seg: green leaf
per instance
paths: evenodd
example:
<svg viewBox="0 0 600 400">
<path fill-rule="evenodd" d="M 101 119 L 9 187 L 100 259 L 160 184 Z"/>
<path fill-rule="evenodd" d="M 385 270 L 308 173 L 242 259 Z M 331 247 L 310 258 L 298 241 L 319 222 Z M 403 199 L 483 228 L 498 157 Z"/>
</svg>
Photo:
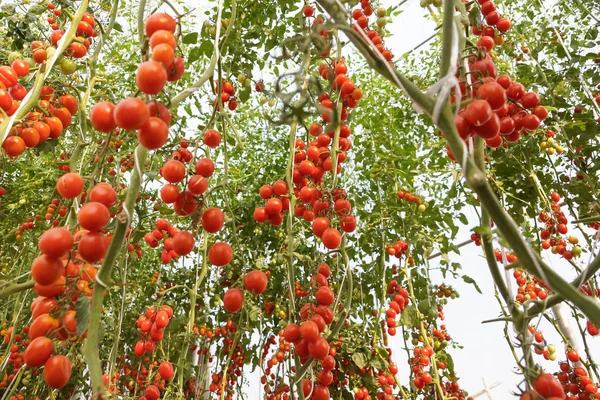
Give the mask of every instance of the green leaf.
<svg viewBox="0 0 600 400">
<path fill-rule="evenodd" d="M 359 368 L 364 368 L 367 364 L 368 360 L 366 355 L 362 352 L 355 352 L 352 356 L 352 360 L 356 365 Z"/>
<path fill-rule="evenodd" d="M 464 282 L 470 284 L 474 285 L 475 289 L 481 294 L 482 294 L 482 292 L 475 280 L 467 275 L 463 275 L 462 278 Z"/>
<path fill-rule="evenodd" d="M 401 313 L 400 324 L 408 329 L 411 329 L 417 326 L 418 322 L 417 311 L 416 307 L 414 305 L 410 305 L 405 308 Z"/>
<path fill-rule="evenodd" d="M 87 329 L 89 318 L 89 300 L 87 296 L 82 295 L 78 297 L 75 305 L 75 309 L 76 313 L 75 317 L 76 321 L 76 333 L 78 336 L 83 334 Z"/>
<path fill-rule="evenodd" d="M 186 44 L 196 44 L 198 39 L 198 32 L 191 32 L 193 33 L 186 34 L 183 38 L 183 43 Z"/>
</svg>

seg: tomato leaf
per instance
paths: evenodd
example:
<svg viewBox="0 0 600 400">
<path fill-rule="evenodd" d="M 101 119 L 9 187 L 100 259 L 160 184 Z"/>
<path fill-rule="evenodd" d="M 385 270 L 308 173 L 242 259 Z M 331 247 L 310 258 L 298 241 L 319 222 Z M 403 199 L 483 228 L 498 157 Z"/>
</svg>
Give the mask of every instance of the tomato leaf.
<svg viewBox="0 0 600 400">
<path fill-rule="evenodd" d="M 76 333 L 78 336 L 83 334 L 87 328 L 89 317 L 89 301 L 88 296 L 82 295 L 78 297 L 75 305 L 75 309 L 76 313 L 75 317 L 76 321 Z"/>
<path fill-rule="evenodd" d="M 474 285 L 475 289 L 481 294 L 483 294 L 481 290 L 477 284 L 475 280 L 467 275 L 463 275 L 462 278 L 464 282 L 470 284 Z"/>
<path fill-rule="evenodd" d="M 193 32 L 188 34 L 183 37 L 183 43 L 186 44 L 196 44 L 198 39 L 198 32 Z"/>
<path fill-rule="evenodd" d="M 412 329 L 413 327 L 417 326 L 418 321 L 417 314 L 417 310 L 415 306 L 411 305 L 412 306 L 408 306 L 402 311 L 400 320 L 400 324 L 404 326 L 408 329 Z"/>
<path fill-rule="evenodd" d="M 356 365 L 359 368 L 363 368 L 367 365 L 368 359 L 367 355 L 361 351 L 358 351 L 353 354 L 352 355 L 352 360 Z"/>
</svg>

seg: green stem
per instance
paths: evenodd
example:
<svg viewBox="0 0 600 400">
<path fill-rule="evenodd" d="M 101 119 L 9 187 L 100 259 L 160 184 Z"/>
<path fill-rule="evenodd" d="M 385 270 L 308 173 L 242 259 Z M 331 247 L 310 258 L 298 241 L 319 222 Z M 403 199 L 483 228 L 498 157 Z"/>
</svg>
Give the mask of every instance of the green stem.
<svg viewBox="0 0 600 400">
<path fill-rule="evenodd" d="M 102 305 L 104 301 L 104 292 L 112 283 L 111 274 L 117 257 L 122 249 L 127 231 L 130 226 L 136 200 L 143 177 L 139 173 L 140 169 L 134 168 L 131 178 L 130 185 L 122 211 L 117 217 L 118 222 L 109 248 L 103 264 L 96 278 L 97 283 L 92 298 L 89 325 L 92 329 L 88 329 L 88 337 L 84 345 L 83 351 L 88 367 L 94 399 L 101 399 L 105 397 L 105 389 L 102 378 L 103 372 L 99 354 L 102 311 Z M 139 144 L 134 153 L 137 166 L 143 166 L 148 155 L 148 150 Z M 103 288 L 102 282 L 107 286 Z"/>
<path fill-rule="evenodd" d="M 33 288 L 35 282 L 32 280 L 30 280 L 25 282 L 16 284 L 10 284 L 4 288 L 0 291 L 0 299 L 3 299 L 8 297 L 16 293 Z"/>
</svg>

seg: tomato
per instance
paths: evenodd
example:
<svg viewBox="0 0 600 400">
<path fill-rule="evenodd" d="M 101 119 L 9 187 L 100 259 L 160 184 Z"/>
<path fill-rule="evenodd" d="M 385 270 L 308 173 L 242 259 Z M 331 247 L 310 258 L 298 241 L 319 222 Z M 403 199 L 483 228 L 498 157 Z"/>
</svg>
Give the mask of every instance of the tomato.
<svg viewBox="0 0 600 400">
<path fill-rule="evenodd" d="M 153 61 L 146 61 L 139 66 L 136 72 L 136 84 L 140 91 L 144 93 L 153 95 L 161 92 L 165 85 L 167 80 L 167 73 L 164 67 L 159 62 Z"/>
<path fill-rule="evenodd" d="M 535 390 L 539 394 L 544 397 L 550 397 L 554 396 L 558 397 L 562 399 L 565 395 L 562 386 L 556 377 L 551 374 L 547 373 L 543 373 L 533 381 L 533 386 Z"/>
<path fill-rule="evenodd" d="M 150 116 L 149 111 L 145 103 L 141 99 L 134 97 L 123 99 L 114 109 L 113 115 L 115 123 L 120 127 L 127 130 L 135 130 L 140 128 L 149 121 Z"/>
<path fill-rule="evenodd" d="M 311 380 L 305 378 L 303 379 L 302 380 L 302 390 L 305 397 L 305 398 L 309 396 L 313 390 L 313 384 Z"/>
<path fill-rule="evenodd" d="M 102 203 L 91 201 L 81 207 L 77 215 L 77 221 L 82 228 L 93 232 L 101 230 L 107 225 L 110 220 L 110 213 L 107 207 Z"/>
<path fill-rule="evenodd" d="M 312 342 L 316 340 L 319 336 L 319 331 L 318 326 L 315 322 L 311 321 L 304 321 L 300 326 L 300 334 L 302 338 L 308 342 Z"/>
<path fill-rule="evenodd" d="M 231 261 L 233 254 L 231 247 L 227 243 L 221 242 L 215 242 L 210 248 L 208 252 L 209 261 L 214 265 L 219 266 L 225 266 Z"/>
<path fill-rule="evenodd" d="M 495 44 L 494 40 L 492 37 L 488 36 L 481 36 L 478 40 L 476 44 L 478 47 L 482 47 L 486 49 L 488 52 L 492 50 Z"/>
<path fill-rule="evenodd" d="M 479 59 L 475 56 L 471 57 L 469 61 L 470 63 L 470 68 L 472 72 L 478 72 L 483 78 L 488 76 L 494 78 L 497 76 L 497 68 L 494 63 L 489 54 L 486 54 L 485 57 Z"/>
<path fill-rule="evenodd" d="M 147 105 L 149 112 L 150 117 L 157 117 L 163 120 L 168 127 L 171 123 L 171 115 L 168 108 L 164 104 L 157 101 L 150 101 Z"/>
<path fill-rule="evenodd" d="M 162 328 L 166 327 L 169 323 L 169 317 L 167 312 L 162 310 L 157 312 L 154 323 L 156 324 L 157 328 Z"/>
<path fill-rule="evenodd" d="M 28 148 L 32 148 L 36 146 L 40 141 L 40 136 L 38 132 L 38 131 L 33 128 L 24 128 L 21 133 L 21 137 L 25 143 L 25 144 Z"/>
<path fill-rule="evenodd" d="M 92 28 L 95 26 L 95 21 L 93 15 L 86 11 L 82 17 L 82 21 L 84 21 L 89 24 Z"/>
<path fill-rule="evenodd" d="M 32 368 L 35 367 L 39 367 L 45 364 L 52 354 L 54 349 L 54 345 L 52 340 L 44 336 L 40 336 L 31 341 L 27 347 L 24 356 L 24 360 L 28 367 Z"/>
<path fill-rule="evenodd" d="M 96 232 L 90 232 L 83 235 L 79 241 L 78 248 L 79 256 L 89 263 L 94 263 L 101 260 L 106 254 L 108 250 L 109 243 L 103 234 Z"/>
<path fill-rule="evenodd" d="M 50 130 L 50 137 L 52 138 L 56 138 L 60 136 L 62 132 L 63 128 L 63 124 L 62 124 L 61 120 L 56 117 L 49 117 L 45 119 L 45 123 L 49 126 Z"/>
<path fill-rule="evenodd" d="M 334 228 L 327 228 L 323 233 L 322 238 L 321 236 L 322 241 L 326 248 L 333 250 L 338 248 L 341 242 L 341 235 L 339 231 Z"/>
<path fill-rule="evenodd" d="M 202 216 L 202 225 L 205 230 L 210 233 L 215 233 L 219 231 L 222 227 L 224 223 L 224 214 L 220 209 L 216 208 L 209 208 L 205 210 Z"/>
<path fill-rule="evenodd" d="M 494 137 L 487 139 L 486 140 L 486 144 L 490 147 L 495 149 L 501 146 L 503 142 L 502 136 L 500 135 L 495 135 Z M 507 142 L 509 137 L 510 136 L 507 136 Z"/>
<path fill-rule="evenodd" d="M 65 277 L 61 275 L 56 281 L 48 285 L 44 285 L 34 284 L 34 291 L 40 296 L 49 297 L 53 297 L 58 296 L 66 292 L 67 287 L 66 286 L 66 281 Z"/>
<path fill-rule="evenodd" d="M 314 388 L 313 393 L 311 397 L 311 400 L 330 400 L 330 393 L 328 387 L 323 385 L 316 385 Z"/>
<path fill-rule="evenodd" d="M 511 100 L 516 101 L 520 100 L 524 95 L 525 93 L 525 87 L 521 84 L 516 82 L 511 84 L 506 93 L 507 93 L 507 97 Z"/>
<path fill-rule="evenodd" d="M 38 317 L 43 314 L 49 314 L 57 310 L 58 302 L 55 298 L 47 298 L 42 296 L 38 296 L 32 304 L 32 320 L 34 320 Z"/>
<path fill-rule="evenodd" d="M 76 70 L 77 69 L 77 65 L 73 60 L 67 59 L 63 59 L 60 64 L 60 68 L 61 72 L 65 75 L 69 75 L 73 74 Z"/>
<path fill-rule="evenodd" d="M 185 165 L 181 162 L 177 160 L 167 160 L 164 164 L 160 171 L 161 175 L 170 183 L 176 183 L 182 181 L 186 174 L 186 170 Z"/>
<path fill-rule="evenodd" d="M 26 76 L 29 72 L 29 64 L 25 61 L 21 59 L 16 59 L 18 60 L 13 61 L 11 65 L 11 66 L 18 76 L 21 77 Z"/>
<path fill-rule="evenodd" d="M 18 75 L 17 73 L 12 67 L 8 66 L 1 66 L 0 69 L 0 81 L 6 88 L 10 88 L 18 83 Z"/>
<path fill-rule="evenodd" d="M 13 104 L 13 99 L 10 93 L 4 89 L 0 88 L 0 108 L 1 108 L 5 111 L 7 111 L 11 109 Z"/>
<path fill-rule="evenodd" d="M 73 310 L 68 310 L 63 313 L 62 317 L 62 321 L 63 329 L 61 330 L 67 338 L 76 336 L 76 328 L 77 324 L 76 317 L 76 312 Z"/>
<path fill-rule="evenodd" d="M 194 175 L 189 179 L 188 183 L 188 187 L 189 191 L 195 195 L 199 195 L 204 193 L 207 190 L 208 186 L 208 182 L 205 178 L 200 175 Z"/>
<path fill-rule="evenodd" d="M 314 234 L 318 237 L 320 237 L 323 235 L 324 231 L 330 227 L 330 222 L 328 218 L 321 217 L 317 217 L 312 223 L 312 230 Z"/>
<path fill-rule="evenodd" d="M 173 367 L 171 363 L 167 361 L 163 362 L 159 365 L 159 374 L 161 378 L 167 381 L 173 378 L 174 374 L 174 372 Z"/>
<path fill-rule="evenodd" d="M 64 107 L 59 107 L 61 108 L 55 108 L 53 111 L 54 116 L 60 120 L 62 124 L 63 127 L 66 128 L 70 125 L 72 116 L 68 109 Z"/>
<path fill-rule="evenodd" d="M 175 202 L 176 201 L 179 194 L 180 193 L 178 187 L 172 184 L 168 184 L 162 187 L 160 191 L 160 196 L 163 201 L 167 204 L 171 204 Z"/>
<path fill-rule="evenodd" d="M 49 126 L 45 123 L 40 121 L 38 121 L 34 123 L 33 128 L 37 131 L 39 139 L 40 142 L 44 141 L 48 138 L 50 134 L 50 130 Z"/>
<path fill-rule="evenodd" d="M 172 50 L 177 49 L 177 42 L 175 37 L 172 32 L 165 30 L 159 30 L 152 34 L 150 38 L 150 47 L 154 52 L 156 48 L 162 44 L 166 45 Z M 173 50 L 173 59 L 175 54 Z M 172 61 L 168 64 L 170 65 Z"/>
<path fill-rule="evenodd" d="M 198 174 L 202 176 L 207 178 L 211 176 L 212 176 L 213 173 L 215 168 L 214 162 L 209 158 L 201 158 L 196 162 L 195 169 L 196 174 Z"/>
<path fill-rule="evenodd" d="M 183 58 L 179 56 L 176 56 L 173 62 L 167 69 L 167 78 L 169 82 L 177 81 L 181 78 L 185 70 L 185 64 Z"/>
<path fill-rule="evenodd" d="M 145 352 L 144 348 L 144 344 L 143 340 L 139 340 L 134 347 L 134 354 L 139 357 L 141 357 L 144 353 Z"/>
<path fill-rule="evenodd" d="M 481 99 L 486 100 L 492 109 L 493 111 L 498 110 L 504 106 L 507 100 L 506 92 L 503 87 L 499 84 L 495 82 L 487 82 L 479 87 L 477 91 L 477 96 Z"/>
<path fill-rule="evenodd" d="M 188 191 L 180 194 L 174 204 L 174 208 L 176 213 L 180 215 L 185 216 L 192 214 L 196 210 L 198 206 L 198 200 L 194 196 L 192 192 Z"/>
<path fill-rule="evenodd" d="M 174 236 L 172 242 L 173 246 L 173 250 L 179 255 L 187 255 L 194 249 L 195 241 L 193 237 L 190 233 L 185 231 L 181 231 Z"/>
<path fill-rule="evenodd" d="M 163 29 L 168 31 L 174 33 L 177 25 L 175 20 L 169 15 L 165 13 L 158 12 L 151 15 L 145 22 L 145 32 L 148 37 L 151 37 L 153 33 L 159 30 Z"/>
<path fill-rule="evenodd" d="M 336 363 L 335 358 L 330 355 L 328 355 L 323 359 L 321 363 L 321 367 L 326 370 L 333 370 L 335 367 Z M 390 372 L 395 373 L 391 371 L 391 365 L 390 368 Z"/>
<path fill-rule="evenodd" d="M 483 100 L 475 100 L 468 105 L 464 114 L 464 118 L 471 124 L 475 126 L 481 126 L 487 122 L 492 118 L 493 111 L 490 105 L 487 101 Z"/>
<path fill-rule="evenodd" d="M 223 297 L 223 301 L 224 307 L 226 311 L 232 313 L 236 313 L 242 309 L 244 302 L 244 296 L 243 292 L 239 289 L 234 288 L 227 291 Z"/>
<path fill-rule="evenodd" d="M 69 231 L 63 228 L 51 228 L 42 234 L 39 239 L 38 244 L 41 252 L 50 257 L 58 258 L 68 253 L 73 244 L 73 237 Z"/>
<path fill-rule="evenodd" d="M 492 139 L 500 133 L 500 119 L 497 114 L 492 114 L 492 117 L 485 123 L 480 126 L 477 126 L 473 128 L 474 133 L 481 137 L 485 139 Z"/>
<path fill-rule="evenodd" d="M 253 293 L 258 294 L 262 294 L 266 290 L 268 283 L 268 279 L 267 275 L 263 272 L 258 270 L 254 270 L 247 273 L 244 278 L 244 285 L 247 290 Z"/>
<path fill-rule="evenodd" d="M 220 144 L 221 140 L 221 134 L 217 131 L 213 129 L 208 129 L 204 134 L 204 144 L 208 146 L 213 148 L 218 146 Z"/>
<path fill-rule="evenodd" d="M 524 126 L 526 130 L 531 131 L 535 130 L 540 126 L 541 122 L 539 118 L 536 115 L 532 114 L 527 114 L 523 119 L 523 126 Z"/>
<path fill-rule="evenodd" d="M 21 85 L 17 83 L 8 90 L 10 94 L 14 100 L 20 101 L 24 99 L 27 93 L 27 90 Z"/>
<path fill-rule="evenodd" d="M 269 217 L 269 215 L 265 207 L 260 207 L 256 209 L 255 210 L 253 214 L 254 219 L 259 223 L 263 223 L 267 221 Z"/>
<path fill-rule="evenodd" d="M 158 400 L 160 397 L 160 392 L 158 388 L 154 385 L 149 385 L 144 392 L 144 395 L 147 400 Z"/>
<path fill-rule="evenodd" d="M 333 292 L 329 287 L 325 286 L 321 286 L 317 291 L 315 295 L 316 300 L 321 304 L 325 305 L 329 305 L 333 303 L 335 299 L 335 296 Z"/>
<path fill-rule="evenodd" d="M 4 140 L 3 144 L 3 148 L 6 153 L 9 157 L 15 157 L 21 154 L 25 151 L 26 146 L 25 142 L 21 137 L 15 136 L 9 136 Z"/>
<path fill-rule="evenodd" d="M 58 279 L 63 274 L 63 262 L 59 258 L 51 257 L 45 254 L 42 254 L 33 261 L 31 271 L 32 279 L 37 283 L 41 285 L 49 285 Z"/>
<path fill-rule="evenodd" d="M 70 95 L 64 95 L 59 97 L 59 103 L 63 105 L 64 107 L 68 109 L 72 116 L 78 112 L 78 105 L 77 101 L 74 96 Z"/>
<path fill-rule="evenodd" d="M 283 332 L 283 336 L 286 341 L 292 343 L 299 339 L 300 335 L 300 328 L 297 324 L 293 323 L 289 323 L 284 329 Z"/>
<path fill-rule="evenodd" d="M 329 345 L 326 339 L 319 336 L 313 341 L 309 341 L 308 348 L 310 356 L 316 359 L 321 360 L 327 356 L 329 352 Z"/>
<path fill-rule="evenodd" d="M 357 225 L 355 217 L 351 215 L 347 215 L 343 217 L 342 217 L 340 222 L 340 226 L 343 231 L 346 232 L 350 233 L 354 231 L 355 230 Z"/>
<path fill-rule="evenodd" d="M 578 353 L 574 350 L 569 350 L 566 355 L 568 360 L 573 363 L 575 363 L 579 361 L 579 357 Z"/>
<path fill-rule="evenodd" d="M 270 198 L 266 203 L 266 207 L 265 205 L 266 210 L 269 215 L 275 215 L 279 214 L 282 210 L 283 208 L 283 204 L 281 200 L 277 198 Z"/>
<path fill-rule="evenodd" d="M 539 105 L 540 101 L 540 98 L 538 94 L 534 92 L 526 92 L 528 93 L 524 93 L 521 99 L 521 103 L 524 108 L 528 109 L 532 109 Z"/>
<path fill-rule="evenodd" d="M 59 328 L 60 324 L 59 320 L 52 317 L 48 314 L 42 314 L 31 323 L 28 334 L 31 340 L 39 337 L 46 336 L 51 334 Z"/>
<path fill-rule="evenodd" d="M 100 182 L 94 186 L 90 192 L 88 197 L 90 202 L 97 202 L 102 204 L 107 207 L 111 207 L 115 204 L 117 199 L 117 195 L 111 185 L 105 182 Z"/>
<path fill-rule="evenodd" d="M 501 32 L 505 32 L 509 30 L 511 27 L 512 23 L 508 19 L 504 18 L 500 18 L 496 24 L 496 28 Z"/>
<path fill-rule="evenodd" d="M 541 120 L 542 120 L 546 119 L 549 115 L 549 113 L 546 107 L 542 106 L 536 106 L 533 111 L 536 116 Z"/>
<path fill-rule="evenodd" d="M 90 118 L 92 125 L 96 130 L 107 133 L 112 131 L 118 126 L 114 119 L 114 114 L 115 106 L 111 103 L 107 101 L 102 101 L 93 106 L 90 112 Z"/>
<path fill-rule="evenodd" d="M 146 122 L 137 132 L 138 139 L 141 144 L 148 149 L 153 150 L 160 148 L 167 142 L 168 138 L 169 129 L 166 123 L 162 119 L 155 117 L 149 117 Z"/>
<path fill-rule="evenodd" d="M 44 379 L 47 385 L 53 389 L 60 389 L 66 385 L 69 381 L 71 376 L 71 364 L 68 357 L 61 355 L 57 355 L 49 358 L 45 364 L 44 371 Z"/>
</svg>

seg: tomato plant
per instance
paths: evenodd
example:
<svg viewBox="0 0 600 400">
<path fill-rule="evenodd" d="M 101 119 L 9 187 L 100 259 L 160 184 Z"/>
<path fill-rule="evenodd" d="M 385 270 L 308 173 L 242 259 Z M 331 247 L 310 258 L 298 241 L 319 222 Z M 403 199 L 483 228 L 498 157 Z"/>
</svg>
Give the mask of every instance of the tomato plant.
<svg viewBox="0 0 600 400">
<path fill-rule="evenodd" d="M 597 399 L 600 376 L 597 360 L 600 290 L 598 286 L 600 222 L 598 144 L 600 129 L 600 50 L 595 4 L 560 2 L 550 8 L 546 2 L 421 0 L 423 19 L 437 27 L 430 37 L 406 53 L 400 40 L 409 35 L 400 19 L 413 4 L 373 0 L 355 2 L 234 0 L 198 6 L 189 1 L 155 2 L 61 0 L 10 2 L 0 7 L 0 330 L 0 394 L 3 399 L 90 398 L 157 399 L 226 399 L 263 397 L 270 400 L 307 399 L 466 399 L 479 388 L 460 376 L 476 370 L 487 354 L 473 354 L 469 372 L 455 360 L 473 344 L 460 342 L 464 330 L 484 332 L 468 309 L 459 321 L 446 320 L 464 292 L 498 301 L 485 311 L 505 342 L 497 344 L 514 360 L 516 376 L 505 396 L 533 399 Z M 481 269 L 494 285 L 480 286 Z"/>
</svg>

